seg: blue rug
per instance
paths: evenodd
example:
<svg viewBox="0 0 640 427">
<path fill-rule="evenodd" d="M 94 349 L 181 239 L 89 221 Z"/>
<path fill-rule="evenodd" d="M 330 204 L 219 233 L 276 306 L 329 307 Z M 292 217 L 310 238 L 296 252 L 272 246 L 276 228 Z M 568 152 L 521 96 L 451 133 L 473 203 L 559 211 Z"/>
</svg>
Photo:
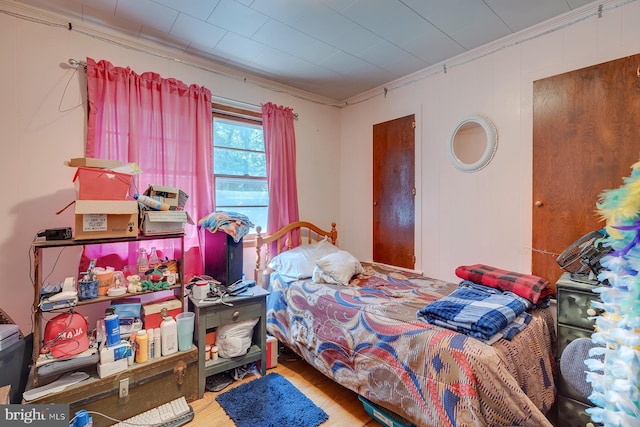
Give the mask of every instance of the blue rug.
<svg viewBox="0 0 640 427">
<path fill-rule="evenodd" d="M 328 419 L 328 415 L 282 376 L 276 373 L 270 373 L 265 376 L 243 384 L 217 396 L 216 400 L 235 423 L 237 427 L 317 427 Z"/>
</svg>

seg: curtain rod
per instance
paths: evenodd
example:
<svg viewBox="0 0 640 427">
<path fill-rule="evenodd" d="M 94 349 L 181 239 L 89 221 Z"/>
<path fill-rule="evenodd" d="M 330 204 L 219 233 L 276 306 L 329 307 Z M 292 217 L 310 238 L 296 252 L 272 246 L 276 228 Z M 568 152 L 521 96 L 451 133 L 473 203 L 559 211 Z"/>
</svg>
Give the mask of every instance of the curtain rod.
<svg viewBox="0 0 640 427">
<path fill-rule="evenodd" d="M 212 101 L 218 101 L 223 104 L 231 104 L 231 106 L 241 107 L 243 106 L 248 107 L 260 112 L 263 104 L 256 104 L 250 103 L 243 101 L 216 95 L 212 95 Z M 297 120 L 298 118 L 298 113 L 293 113 L 294 119 Z"/>
<path fill-rule="evenodd" d="M 243 101 L 216 95 L 212 95 L 212 101 L 221 101 L 219 102 L 226 103 L 224 102 L 240 105 L 242 105 L 246 107 L 252 108 L 258 111 L 260 111 L 262 107 L 262 104 L 256 104 L 250 103 Z"/>
<path fill-rule="evenodd" d="M 262 107 L 262 104 L 256 104 L 250 103 L 243 101 L 225 97 L 214 95 L 212 95 L 212 100 L 230 103 L 237 105 L 244 105 L 245 107 L 249 107 L 257 111 L 261 111 Z M 85 67 L 88 65 L 85 61 L 79 61 L 75 59 L 71 58 L 67 61 L 71 66 L 76 67 L 80 66 Z M 298 120 L 298 113 L 294 113 L 294 119 Z"/>
</svg>

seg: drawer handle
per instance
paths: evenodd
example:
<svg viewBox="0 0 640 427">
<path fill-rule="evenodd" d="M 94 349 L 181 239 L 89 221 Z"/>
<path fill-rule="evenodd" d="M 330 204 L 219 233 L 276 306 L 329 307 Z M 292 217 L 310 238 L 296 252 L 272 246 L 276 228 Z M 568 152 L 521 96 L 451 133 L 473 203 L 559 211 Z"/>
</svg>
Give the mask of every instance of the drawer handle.
<svg viewBox="0 0 640 427">
<path fill-rule="evenodd" d="M 239 311 L 235 311 L 232 315 L 232 318 L 234 321 L 237 320 L 240 314 L 240 312 Z"/>
<path fill-rule="evenodd" d="M 595 309 L 591 308 L 590 307 L 587 311 L 587 314 L 590 316 L 595 316 L 597 313 Z"/>
</svg>

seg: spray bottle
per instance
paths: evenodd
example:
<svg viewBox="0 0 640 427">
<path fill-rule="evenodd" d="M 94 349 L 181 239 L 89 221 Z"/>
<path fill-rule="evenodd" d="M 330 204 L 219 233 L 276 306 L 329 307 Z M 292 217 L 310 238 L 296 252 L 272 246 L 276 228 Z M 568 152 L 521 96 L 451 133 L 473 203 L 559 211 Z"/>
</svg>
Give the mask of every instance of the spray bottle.
<svg viewBox="0 0 640 427">
<path fill-rule="evenodd" d="M 134 199 L 151 209 L 160 211 L 164 211 L 169 210 L 170 206 L 169 205 L 151 197 L 144 195 L 134 194 Z"/>
</svg>

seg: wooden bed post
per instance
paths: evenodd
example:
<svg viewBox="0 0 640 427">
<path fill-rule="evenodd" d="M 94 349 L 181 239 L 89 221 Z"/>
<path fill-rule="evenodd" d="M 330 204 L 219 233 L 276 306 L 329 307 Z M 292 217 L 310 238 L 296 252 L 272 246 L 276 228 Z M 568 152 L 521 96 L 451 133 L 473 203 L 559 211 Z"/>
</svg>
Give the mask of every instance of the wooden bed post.
<svg viewBox="0 0 640 427">
<path fill-rule="evenodd" d="M 254 279 L 258 285 L 262 286 L 261 267 L 260 268 L 261 260 L 261 249 L 263 245 L 263 238 L 261 234 L 261 226 L 256 226 L 256 264 L 254 272 Z"/>
<path fill-rule="evenodd" d="M 331 230 L 329 234 L 329 238 L 330 238 L 333 245 L 336 245 L 337 239 L 337 235 L 336 222 L 332 222 L 331 225 Z"/>
<path fill-rule="evenodd" d="M 332 222 L 330 231 L 323 230 L 311 223 L 304 221 L 297 221 L 286 226 L 271 235 L 263 236 L 261 226 L 256 226 L 256 266 L 254 272 L 254 278 L 257 284 L 264 286 L 264 272 L 270 261 L 271 252 L 270 254 L 271 244 L 275 242 L 275 252 L 274 257 L 282 252 L 293 248 L 293 231 L 300 231 L 297 241 L 298 245 L 302 244 L 302 239 L 303 229 L 307 229 L 307 243 L 313 242 L 311 240 L 320 241 L 322 237 L 326 236 L 334 246 L 336 245 L 338 232 L 337 234 L 336 222 Z M 264 257 L 262 252 L 264 247 Z M 313 240 L 311 235 L 315 237 Z"/>
</svg>

